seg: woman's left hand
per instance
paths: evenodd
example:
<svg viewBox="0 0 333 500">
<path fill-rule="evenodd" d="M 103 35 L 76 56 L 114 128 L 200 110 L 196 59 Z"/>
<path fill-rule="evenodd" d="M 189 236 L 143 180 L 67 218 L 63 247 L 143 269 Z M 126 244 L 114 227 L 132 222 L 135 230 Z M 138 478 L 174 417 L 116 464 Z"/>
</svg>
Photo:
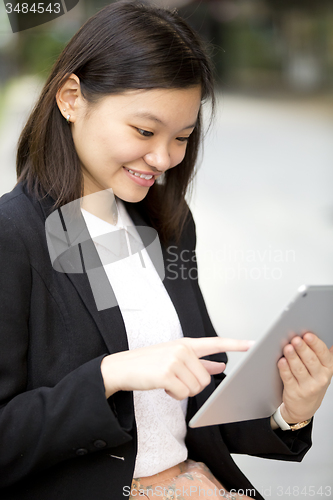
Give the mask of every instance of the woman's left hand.
<svg viewBox="0 0 333 500">
<path fill-rule="evenodd" d="M 284 385 L 283 394 L 283 402 L 280 408 L 281 414 L 284 420 L 289 424 L 301 422 L 311 418 L 320 406 L 324 396 L 333 376 L 333 345 L 329 350 L 325 343 L 318 338 L 314 333 L 308 332 L 301 337 L 295 336 L 290 343 L 285 346 L 283 350 L 284 357 L 279 360 L 278 365 L 279 372 Z"/>
</svg>

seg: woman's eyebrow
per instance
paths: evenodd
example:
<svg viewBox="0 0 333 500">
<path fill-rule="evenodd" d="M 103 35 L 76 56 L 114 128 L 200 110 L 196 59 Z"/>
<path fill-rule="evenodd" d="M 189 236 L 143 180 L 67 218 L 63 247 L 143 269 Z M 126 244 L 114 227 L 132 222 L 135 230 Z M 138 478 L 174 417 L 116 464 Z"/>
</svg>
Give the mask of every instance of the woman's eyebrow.
<svg viewBox="0 0 333 500">
<path fill-rule="evenodd" d="M 147 112 L 138 112 L 134 114 L 133 117 L 138 118 L 145 118 L 156 122 L 162 124 L 160 125 L 166 126 L 166 124 L 156 116 L 154 114 Z M 196 123 L 193 124 L 183 128 L 182 130 L 190 129 L 191 128 L 195 128 L 196 124 Z"/>
</svg>

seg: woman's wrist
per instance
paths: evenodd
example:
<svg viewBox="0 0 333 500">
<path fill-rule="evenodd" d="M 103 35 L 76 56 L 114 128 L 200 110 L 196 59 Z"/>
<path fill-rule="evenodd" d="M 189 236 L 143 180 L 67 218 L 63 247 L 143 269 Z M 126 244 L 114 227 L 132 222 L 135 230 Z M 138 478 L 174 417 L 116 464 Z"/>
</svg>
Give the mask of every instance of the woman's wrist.
<svg viewBox="0 0 333 500">
<path fill-rule="evenodd" d="M 270 418 L 270 423 L 272 430 L 276 430 L 280 428 L 279 427 L 275 421 L 273 417 L 273 414 Z"/>
<path fill-rule="evenodd" d="M 282 414 L 281 409 L 283 406 L 283 402 L 270 418 L 270 424 L 273 430 L 275 430 L 279 428 L 283 430 L 283 431 L 290 430 L 294 431 L 300 429 L 304 427 L 310 423 L 313 417 L 306 419 L 301 419 L 297 422 L 295 421 L 291 422 L 291 421 L 286 419 L 286 417 Z"/>
<path fill-rule="evenodd" d="M 120 389 L 116 387 L 116 381 L 114 375 L 111 382 L 110 378 L 112 378 L 109 376 L 110 370 L 110 358 L 115 355 L 114 354 L 112 355 L 108 355 L 103 358 L 101 364 L 101 372 L 104 384 L 105 390 L 105 395 L 107 399 Z"/>
</svg>

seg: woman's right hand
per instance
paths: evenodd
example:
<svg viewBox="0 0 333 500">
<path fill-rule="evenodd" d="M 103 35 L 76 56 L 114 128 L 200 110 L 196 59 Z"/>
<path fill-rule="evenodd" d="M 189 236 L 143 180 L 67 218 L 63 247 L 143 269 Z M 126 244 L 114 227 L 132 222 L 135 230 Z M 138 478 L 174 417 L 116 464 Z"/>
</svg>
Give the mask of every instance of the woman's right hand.
<svg viewBox="0 0 333 500">
<path fill-rule="evenodd" d="M 211 375 L 221 373 L 225 368 L 225 363 L 202 360 L 198 358 L 215 353 L 229 351 L 246 351 L 252 345 L 251 341 L 246 340 L 228 339 L 217 337 L 203 338 L 184 338 L 147 347 L 124 351 L 104 357 L 101 364 L 101 370 L 104 382 L 106 398 L 121 390 L 125 391 L 163 389 L 172 397 L 179 400 L 198 394 L 210 383 Z"/>
</svg>

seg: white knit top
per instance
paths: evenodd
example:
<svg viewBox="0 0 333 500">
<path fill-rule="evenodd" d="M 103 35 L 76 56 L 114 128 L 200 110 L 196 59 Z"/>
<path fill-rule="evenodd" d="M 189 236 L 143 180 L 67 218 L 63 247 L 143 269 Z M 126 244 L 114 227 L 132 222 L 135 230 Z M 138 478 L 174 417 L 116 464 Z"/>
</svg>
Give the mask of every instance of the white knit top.
<svg viewBox="0 0 333 500">
<path fill-rule="evenodd" d="M 118 302 L 124 321 L 128 339 L 129 349 L 134 349 L 181 338 L 183 335 L 178 316 L 171 300 L 145 248 L 141 253 L 146 267 L 142 266 L 138 253 L 104 266 L 107 275 Z M 185 444 L 186 427 L 185 418 L 187 406 L 187 399 L 178 401 L 166 394 L 162 388 L 148 391 L 134 391 L 134 404 L 138 435 L 138 450 L 133 478 L 154 475 L 187 459 L 187 450 Z M 108 223 L 83 209 L 81 209 L 89 232 L 92 239 L 107 233 L 131 226 L 131 234 L 133 235 L 133 223 L 122 201 L 116 197 L 118 213 L 118 223 L 114 225 Z M 107 261 L 107 255 L 112 249 L 104 247 L 100 243 L 94 242 L 103 263 Z M 136 237 L 141 241 L 139 234 L 134 230 Z"/>
</svg>

